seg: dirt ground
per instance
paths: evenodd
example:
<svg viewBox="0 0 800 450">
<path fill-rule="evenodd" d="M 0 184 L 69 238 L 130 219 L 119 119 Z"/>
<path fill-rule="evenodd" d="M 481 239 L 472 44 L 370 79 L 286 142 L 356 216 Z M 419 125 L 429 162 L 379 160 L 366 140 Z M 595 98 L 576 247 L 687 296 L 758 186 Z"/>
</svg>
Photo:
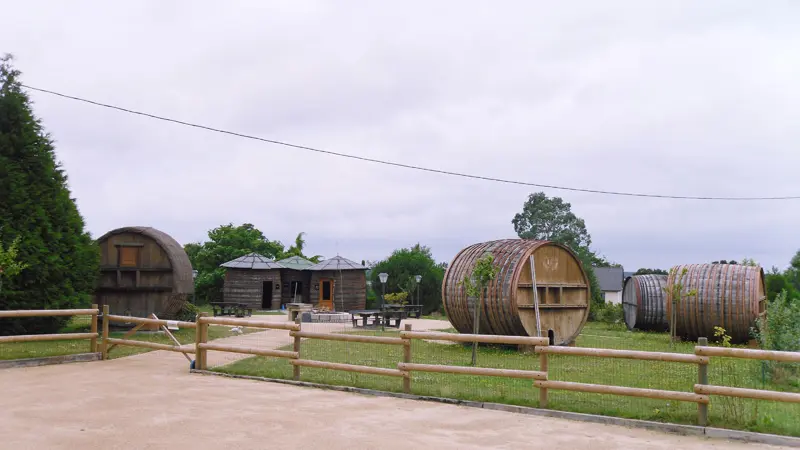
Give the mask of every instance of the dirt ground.
<svg viewBox="0 0 800 450">
<path fill-rule="evenodd" d="M 460 449 L 511 448 L 604 449 L 727 449 L 778 448 L 718 440 L 678 436 L 643 430 L 562 420 L 418 401 L 375 397 L 255 381 L 191 374 L 182 355 L 159 351 L 108 361 L 0 370 L 0 449 L 32 449 L 215 449 L 317 448 L 334 449 L 411 449 L 415 448 Z"/>
</svg>

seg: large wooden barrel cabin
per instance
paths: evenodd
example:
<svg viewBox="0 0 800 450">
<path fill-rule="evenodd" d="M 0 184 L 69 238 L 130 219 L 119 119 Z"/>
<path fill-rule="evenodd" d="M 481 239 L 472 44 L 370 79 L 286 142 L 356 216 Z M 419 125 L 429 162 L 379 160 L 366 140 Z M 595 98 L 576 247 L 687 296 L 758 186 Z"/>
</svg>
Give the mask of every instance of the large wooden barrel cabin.
<svg viewBox="0 0 800 450">
<path fill-rule="evenodd" d="M 108 305 L 111 314 L 147 317 L 154 313 L 161 319 L 173 319 L 194 293 L 193 271 L 188 256 L 181 245 L 169 235 L 152 227 L 132 226 L 112 230 L 98 239 L 101 254 L 100 275 L 94 297 L 99 306 Z"/>
<path fill-rule="evenodd" d="M 489 286 L 479 321 L 479 334 L 534 336 L 550 337 L 551 345 L 570 345 L 574 342 L 588 319 L 591 298 L 589 281 L 580 261 L 570 249 L 554 242 L 522 239 L 505 239 L 474 244 L 458 252 L 446 271 L 442 287 L 443 304 L 449 321 L 459 333 L 472 333 L 477 299 L 469 297 L 461 282 L 472 273 L 478 259 L 487 252 L 494 256 L 494 264 L 498 271 L 494 280 Z M 537 300 L 540 317 L 538 327 L 535 313 Z"/>
</svg>

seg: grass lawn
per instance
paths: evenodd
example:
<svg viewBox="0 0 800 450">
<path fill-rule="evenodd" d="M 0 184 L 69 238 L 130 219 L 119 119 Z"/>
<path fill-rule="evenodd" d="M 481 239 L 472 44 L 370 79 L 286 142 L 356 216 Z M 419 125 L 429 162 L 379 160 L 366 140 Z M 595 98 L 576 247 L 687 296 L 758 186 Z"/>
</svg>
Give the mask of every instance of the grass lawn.
<svg viewBox="0 0 800 450">
<path fill-rule="evenodd" d="M 568 381 L 691 392 L 697 377 L 697 366 L 689 364 L 566 356 L 550 356 L 549 371 L 550 379 Z M 677 423 L 696 423 L 697 405 L 690 403 L 552 390 L 549 394 L 549 407 L 553 409 Z M 416 394 L 538 407 L 538 391 L 526 380 L 414 372 L 411 391 Z M 713 397 L 709 408 L 711 425 L 764 432 L 800 436 L 800 405 L 794 404 Z M 402 359 L 402 346 L 309 340 L 304 340 L 301 349 L 302 358 L 392 368 Z M 658 333 L 628 332 L 625 326 L 589 323 L 577 341 L 578 346 L 587 347 L 692 353 L 693 343 L 670 344 L 667 334 Z M 762 368 L 761 362 L 716 357 L 709 368 L 709 381 L 713 384 L 800 392 L 800 386 L 790 379 L 779 385 L 772 384 Z M 301 380 L 319 383 L 354 386 L 388 391 L 402 391 L 402 380 L 398 378 L 317 369 L 301 368 Z M 412 361 L 418 363 L 458 365 L 470 365 L 471 345 L 413 341 L 412 346 Z M 540 362 L 537 356 L 498 346 L 482 346 L 478 353 L 478 365 L 484 367 L 537 370 Z M 260 357 L 252 357 L 214 369 L 221 372 L 286 379 L 292 377 L 292 366 L 285 360 Z M 397 330 L 360 332 L 358 333 L 391 336 L 397 334 Z"/>
<path fill-rule="evenodd" d="M 88 340 L 62 341 L 49 341 L 0 344 L 0 360 L 7 360 L 33 358 L 83 353 L 89 352 L 90 344 Z M 174 343 L 164 332 L 138 332 L 126 339 L 174 345 Z M 109 353 L 109 359 L 117 358 L 152 351 L 152 349 L 117 345 Z M 62 333 L 87 332 L 91 329 L 86 317 L 76 317 L 61 330 Z M 196 330 L 191 328 L 176 330 L 172 330 L 173 335 L 182 344 L 194 343 Z M 209 326 L 209 340 L 233 336 L 229 326 Z M 116 331 L 109 334 L 111 338 L 122 338 L 126 331 Z M 246 334 L 263 330 L 256 328 L 244 328 L 244 333 Z M 98 339 L 99 344 L 102 339 Z"/>
</svg>

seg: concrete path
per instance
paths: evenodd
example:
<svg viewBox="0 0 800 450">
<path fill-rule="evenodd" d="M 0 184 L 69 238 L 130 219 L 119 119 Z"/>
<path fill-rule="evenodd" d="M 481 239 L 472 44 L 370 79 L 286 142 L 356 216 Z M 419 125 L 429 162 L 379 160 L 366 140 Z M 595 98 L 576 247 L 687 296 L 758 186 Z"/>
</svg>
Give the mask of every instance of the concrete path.
<svg viewBox="0 0 800 450">
<path fill-rule="evenodd" d="M 19 450 L 40 450 L 189 449 L 198 450 L 299 449 L 324 448 L 328 450 L 347 449 L 520 449 L 537 448 L 602 450 L 607 449 L 731 449 L 780 448 L 693 437 L 684 437 L 624 427 L 585 423 L 419 401 L 367 396 L 255 381 L 189 374 L 185 359 L 179 354 L 158 351 L 109 361 L 1 370 L 0 449 Z"/>
</svg>

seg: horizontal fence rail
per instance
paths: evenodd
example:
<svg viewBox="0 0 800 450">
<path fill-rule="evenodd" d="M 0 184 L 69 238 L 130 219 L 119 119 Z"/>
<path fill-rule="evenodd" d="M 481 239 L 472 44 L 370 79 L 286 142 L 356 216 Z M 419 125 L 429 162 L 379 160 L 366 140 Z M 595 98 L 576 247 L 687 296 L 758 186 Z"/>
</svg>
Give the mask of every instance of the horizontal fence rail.
<svg viewBox="0 0 800 450">
<path fill-rule="evenodd" d="M 407 339 L 442 340 L 456 342 L 464 342 L 473 343 L 471 342 L 502 344 L 517 345 L 540 346 L 547 346 L 550 340 L 546 338 L 519 336 L 495 335 L 469 334 L 461 334 L 438 332 L 400 331 L 400 337 Z"/>
<path fill-rule="evenodd" d="M 592 393 L 607 394 L 679 401 L 692 402 L 703 404 L 708 404 L 709 400 L 708 396 L 693 393 L 651 389 L 604 385 L 582 383 L 561 381 L 535 381 L 534 386 L 543 388 Z"/>
<path fill-rule="evenodd" d="M 398 377 L 408 377 L 409 373 L 397 369 L 383 368 L 368 366 L 329 362 L 312 360 L 297 359 L 289 361 L 294 365 L 311 368 L 329 369 L 333 370 L 353 372 L 368 374 Z"/>
<path fill-rule="evenodd" d="M 284 358 L 291 358 L 295 359 L 299 358 L 298 352 L 294 352 L 278 350 L 264 349 L 249 347 L 203 343 L 199 343 L 199 348 L 203 350 L 237 353 L 244 354 L 249 354 L 257 356 L 262 356 Z"/>
<path fill-rule="evenodd" d="M 800 393 L 794 393 L 765 390 L 751 389 L 723 386 L 707 385 L 695 384 L 694 389 L 696 393 L 706 395 L 717 395 L 744 398 L 762 400 L 767 400 L 794 403 L 800 403 Z"/>
<path fill-rule="evenodd" d="M 696 355 L 706 356 L 729 357 L 760 360 L 769 360 L 783 362 L 800 362 L 800 352 L 774 351 L 749 349 L 716 347 L 698 346 L 694 348 Z"/>
<path fill-rule="evenodd" d="M 469 375 L 488 376 L 529 379 L 542 380 L 547 380 L 547 372 L 510 369 L 502 369 L 464 366 L 441 365 L 406 363 L 398 363 L 398 370 L 405 371 L 414 371 L 440 373 L 445 373 Z"/>
<path fill-rule="evenodd" d="M 0 311 L 0 318 L 34 317 L 72 316 L 91 315 L 98 315 L 100 311 L 96 308 L 92 309 L 73 309 L 51 310 L 8 310 Z"/>
<path fill-rule="evenodd" d="M 48 317 L 83 316 L 91 316 L 90 323 L 90 332 L 86 333 L 57 333 L 32 335 L 0 336 L 0 344 L 7 343 L 37 342 L 50 341 L 79 340 L 90 340 L 89 353 L 96 353 L 98 350 L 98 339 L 100 336 L 98 332 L 98 318 L 100 311 L 97 304 L 93 304 L 91 308 L 87 309 L 31 310 L 4 310 L 0 311 L 0 318 Z"/>
<path fill-rule="evenodd" d="M 0 336 L 0 343 L 32 342 L 43 341 L 75 340 L 98 339 L 98 333 L 62 333 L 60 334 L 23 335 L 9 336 Z"/>
<path fill-rule="evenodd" d="M 159 319 L 113 315 L 103 316 L 111 322 L 122 323 L 131 323 L 147 325 L 166 326 L 174 325 L 180 328 L 196 328 L 197 324 L 195 322 L 175 321 Z"/>
<path fill-rule="evenodd" d="M 296 331 L 300 331 L 300 327 L 297 323 L 274 322 L 267 322 L 245 319 L 200 316 L 197 323 L 204 324 L 219 325 L 240 326 L 245 327 Z"/>
<path fill-rule="evenodd" d="M 391 345 L 405 345 L 409 343 L 406 339 L 389 337 L 355 335 L 339 334 L 341 333 L 326 333 L 297 331 L 290 332 L 290 336 L 295 337 L 315 339 L 337 341 L 384 344 Z"/>
<path fill-rule="evenodd" d="M 536 347 L 535 352 L 540 353 L 577 356 L 613 358 L 653 361 L 686 363 L 699 364 L 709 364 L 709 357 L 685 354 L 662 352 L 634 351 L 626 350 L 572 347 L 561 347 L 549 346 L 547 347 Z"/>
<path fill-rule="evenodd" d="M 162 344 L 146 341 L 129 340 L 125 339 L 108 338 L 106 342 L 110 344 L 154 349 L 155 350 L 162 350 L 183 353 L 195 353 L 195 349 L 184 347 L 177 345 Z"/>
</svg>

